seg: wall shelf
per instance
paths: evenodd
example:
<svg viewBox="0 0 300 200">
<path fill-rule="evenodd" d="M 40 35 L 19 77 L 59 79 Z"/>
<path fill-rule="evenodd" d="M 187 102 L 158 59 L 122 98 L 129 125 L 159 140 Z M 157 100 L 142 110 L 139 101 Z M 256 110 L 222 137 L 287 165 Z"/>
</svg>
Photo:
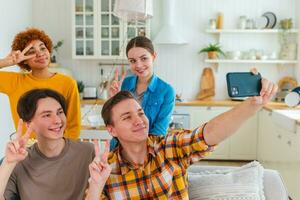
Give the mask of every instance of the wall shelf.
<svg viewBox="0 0 300 200">
<path fill-rule="evenodd" d="M 220 34 L 221 33 L 267 33 L 265 34 L 272 33 L 277 33 L 284 32 L 285 30 L 279 29 L 206 29 L 206 33 Z M 298 29 L 289 29 L 291 30 L 286 30 L 287 31 L 285 32 L 292 33 L 298 33 Z"/>
</svg>

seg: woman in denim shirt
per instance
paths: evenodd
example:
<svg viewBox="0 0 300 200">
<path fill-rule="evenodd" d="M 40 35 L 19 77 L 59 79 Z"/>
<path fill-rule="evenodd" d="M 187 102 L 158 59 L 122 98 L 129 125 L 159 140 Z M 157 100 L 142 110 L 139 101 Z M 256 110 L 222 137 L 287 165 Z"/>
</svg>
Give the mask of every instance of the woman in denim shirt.
<svg viewBox="0 0 300 200">
<path fill-rule="evenodd" d="M 116 70 L 115 79 L 110 86 L 110 96 L 114 95 L 121 90 L 126 90 L 132 93 L 140 103 L 149 121 L 149 133 L 156 135 L 166 135 L 175 103 L 175 92 L 172 86 L 164 81 L 154 74 L 153 69 L 153 63 L 156 58 L 156 54 L 151 40 L 143 36 L 137 36 L 129 41 L 126 48 L 126 55 L 130 64 L 133 75 L 125 78 L 118 81 L 118 73 Z M 111 142 L 111 148 L 115 147 L 116 142 Z"/>
</svg>

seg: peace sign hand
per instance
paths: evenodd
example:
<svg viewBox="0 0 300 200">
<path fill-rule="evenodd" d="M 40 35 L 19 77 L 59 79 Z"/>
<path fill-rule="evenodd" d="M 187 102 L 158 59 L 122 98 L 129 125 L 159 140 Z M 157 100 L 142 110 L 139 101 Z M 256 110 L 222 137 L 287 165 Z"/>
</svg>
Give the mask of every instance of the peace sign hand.
<svg viewBox="0 0 300 200">
<path fill-rule="evenodd" d="M 9 55 L 4 58 L 8 64 L 9 65 L 14 65 L 26 60 L 30 59 L 36 56 L 34 55 L 36 54 L 32 55 L 26 55 L 26 54 L 28 51 L 32 46 L 33 45 L 29 45 L 21 52 L 20 50 L 14 51 L 12 51 Z"/>
<path fill-rule="evenodd" d="M 95 140 L 93 141 L 95 152 L 95 157 L 93 161 L 89 166 L 90 176 L 89 182 L 95 184 L 100 185 L 98 186 L 104 187 L 105 183 L 109 176 L 111 172 L 111 166 L 108 164 L 107 159 L 108 161 L 109 147 L 109 143 L 107 140 L 105 144 L 105 149 L 102 155 L 100 152 L 100 148 L 98 143 L 97 140 Z"/>
<path fill-rule="evenodd" d="M 16 139 L 14 139 L 7 144 L 5 152 L 5 156 L 8 163 L 17 163 L 23 160 L 27 157 L 28 153 L 26 149 L 26 145 L 32 131 L 32 126 L 30 125 L 25 134 L 22 136 L 23 121 L 24 120 L 20 119 L 18 125 L 16 135 L 17 135 Z"/>
<path fill-rule="evenodd" d="M 121 89 L 122 83 L 125 78 L 126 74 L 126 71 L 122 73 L 121 79 L 119 81 L 119 70 L 120 69 L 116 68 L 113 81 L 111 83 L 109 91 L 109 96 L 111 97 L 118 93 Z"/>
</svg>

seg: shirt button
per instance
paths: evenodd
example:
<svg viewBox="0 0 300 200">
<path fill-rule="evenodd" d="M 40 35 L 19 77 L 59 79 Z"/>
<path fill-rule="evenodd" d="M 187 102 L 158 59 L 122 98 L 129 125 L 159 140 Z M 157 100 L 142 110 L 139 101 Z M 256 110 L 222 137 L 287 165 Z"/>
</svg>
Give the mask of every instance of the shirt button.
<svg viewBox="0 0 300 200">
<path fill-rule="evenodd" d="M 148 192 L 151 190 L 147 189 L 146 188 L 147 192 Z"/>
</svg>

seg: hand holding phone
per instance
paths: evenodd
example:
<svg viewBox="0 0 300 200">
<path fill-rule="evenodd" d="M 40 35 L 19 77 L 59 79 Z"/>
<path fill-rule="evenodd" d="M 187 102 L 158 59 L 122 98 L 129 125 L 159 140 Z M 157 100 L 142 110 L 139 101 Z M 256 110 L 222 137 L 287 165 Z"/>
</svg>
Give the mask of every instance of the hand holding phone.
<svg viewBox="0 0 300 200">
<path fill-rule="evenodd" d="M 260 92 L 262 87 L 261 80 L 261 76 L 258 72 L 258 74 L 254 74 L 250 72 L 230 72 L 232 73 L 227 73 L 226 78 L 227 83 L 228 95 L 233 98 L 238 97 L 239 97 L 260 96 Z"/>
</svg>

